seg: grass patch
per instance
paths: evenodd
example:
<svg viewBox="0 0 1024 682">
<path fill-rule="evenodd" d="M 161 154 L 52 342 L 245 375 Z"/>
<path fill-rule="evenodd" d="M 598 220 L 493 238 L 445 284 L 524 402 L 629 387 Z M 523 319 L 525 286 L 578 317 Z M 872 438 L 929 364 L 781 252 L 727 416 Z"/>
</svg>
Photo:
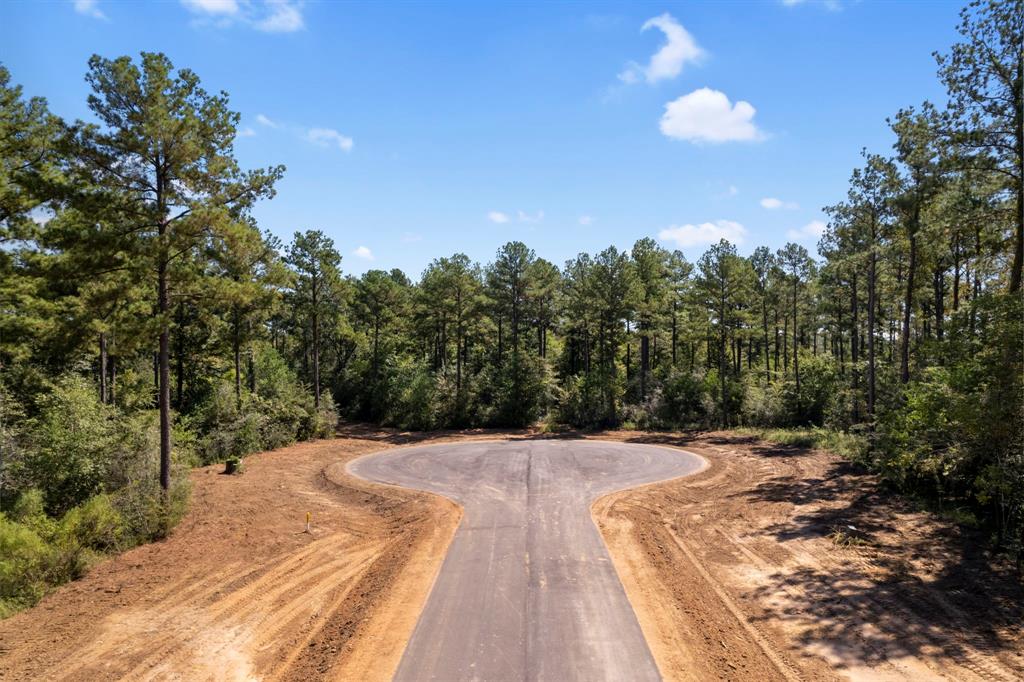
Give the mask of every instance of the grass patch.
<svg viewBox="0 0 1024 682">
<path fill-rule="evenodd" d="M 733 430 L 738 433 L 755 437 L 768 442 L 797 447 L 824 449 L 851 461 L 864 462 L 868 451 L 868 441 L 864 436 L 821 428 L 764 428 L 742 427 Z"/>
</svg>

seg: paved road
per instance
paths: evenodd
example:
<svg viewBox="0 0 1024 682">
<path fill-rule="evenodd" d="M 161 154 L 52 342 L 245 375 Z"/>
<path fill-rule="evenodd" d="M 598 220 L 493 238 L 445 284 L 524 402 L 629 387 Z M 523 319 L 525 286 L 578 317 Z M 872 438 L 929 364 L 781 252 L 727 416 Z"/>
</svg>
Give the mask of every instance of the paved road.
<svg viewBox="0 0 1024 682">
<path fill-rule="evenodd" d="M 367 479 L 440 493 L 464 505 L 464 516 L 395 675 L 396 681 L 521 680 L 659 680 L 659 675 L 638 623 L 589 512 L 590 503 L 603 493 L 696 472 L 704 461 L 690 453 L 662 447 L 601 442 L 549 440 L 435 445 L 389 451 L 352 462 L 350 471 Z"/>
</svg>

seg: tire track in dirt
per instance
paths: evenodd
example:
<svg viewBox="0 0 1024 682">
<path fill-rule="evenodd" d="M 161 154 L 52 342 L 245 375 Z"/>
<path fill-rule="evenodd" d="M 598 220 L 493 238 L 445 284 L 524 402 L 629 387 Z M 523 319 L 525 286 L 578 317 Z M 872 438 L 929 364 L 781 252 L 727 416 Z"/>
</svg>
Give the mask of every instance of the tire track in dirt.
<svg viewBox="0 0 1024 682">
<path fill-rule="evenodd" d="M 606 436 L 631 441 L 675 445 L 708 457 L 712 468 L 696 477 L 614 494 L 595 503 L 594 512 L 665 679 L 900 679 L 1024 680 L 1024 589 L 1002 566 L 970 552 L 982 542 L 883 493 L 878 481 L 828 453 L 776 447 L 728 433 L 681 436 L 623 433 Z M 838 527 L 863 542 L 845 545 L 831 539 Z"/>
<path fill-rule="evenodd" d="M 190 512 L 168 540 L 140 547 L 100 564 L 86 578 L 58 589 L 35 608 L 0 622 L 0 679 L 108 680 L 390 679 L 461 514 L 452 503 L 428 494 L 389 488 L 347 477 L 342 466 L 354 457 L 391 446 L 393 438 L 378 432 L 367 432 L 374 440 L 342 439 L 303 444 L 248 457 L 244 476 L 218 476 L 214 467 L 193 471 L 194 495 Z M 313 512 L 312 535 L 303 532 L 306 511 Z"/>
<path fill-rule="evenodd" d="M 617 493 L 597 500 L 592 510 L 661 672 L 667 680 L 724 679 L 1024 680 L 1024 589 L 1009 572 L 976 549 L 984 544 L 969 532 L 916 511 L 884 491 L 877 480 L 827 453 L 771 446 L 727 432 L 691 435 L 614 432 L 585 435 L 590 438 L 679 446 L 707 457 L 711 468 L 692 477 Z M 553 437 L 532 432 L 492 432 L 412 434 L 349 426 L 343 438 L 299 445 L 247 458 L 247 472 L 239 477 L 219 476 L 213 467 L 195 471 L 192 510 L 168 540 L 130 550 L 99 565 L 83 579 L 55 591 L 34 608 L 0 622 L 0 680 L 213 679 L 390 680 L 461 515 L 452 503 L 423 493 L 377 485 L 346 476 L 343 466 L 354 457 L 397 445 L 476 439 Z M 314 513 L 314 535 L 301 533 L 306 511 Z M 834 542 L 829 536 L 839 528 L 857 542 Z"/>
</svg>

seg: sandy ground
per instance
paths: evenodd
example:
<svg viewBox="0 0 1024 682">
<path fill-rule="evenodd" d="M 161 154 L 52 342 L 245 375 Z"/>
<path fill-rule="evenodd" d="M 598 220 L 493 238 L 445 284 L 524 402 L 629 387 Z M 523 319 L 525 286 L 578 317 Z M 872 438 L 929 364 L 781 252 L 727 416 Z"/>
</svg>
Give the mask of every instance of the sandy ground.
<svg viewBox="0 0 1024 682">
<path fill-rule="evenodd" d="M 351 458 L 392 445 L 402 439 L 372 440 L 349 438 L 301 444 L 246 458 L 246 472 L 240 476 L 221 476 L 222 466 L 195 470 L 191 511 L 168 540 L 132 550 L 95 567 L 84 579 L 58 589 L 34 608 L 0 622 L 0 679 L 104 680 L 390 679 L 460 518 L 460 509 L 443 498 L 371 484 L 348 477 L 343 467 Z M 312 534 L 304 533 L 306 511 L 312 512 Z"/>
<path fill-rule="evenodd" d="M 592 509 L 664 678 L 678 680 L 738 679 L 751 680 L 1024 680 L 1024 588 L 1008 570 L 993 569 L 977 549 L 979 541 L 928 515 L 916 512 L 883 491 L 876 480 L 828 453 L 775 446 L 723 432 L 690 438 L 618 432 L 605 437 L 676 445 L 706 457 L 712 466 L 697 476 L 602 497 Z M 833 535 L 838 527 L 847 539 Z"/>
<path fill-rule="evenodd" d="M 875 480 L 829 454 L 772 446 L 722 433 L 690 437 L 619 432 L 587 436 L 680 446 L 706 457 L 712 465 L 698 476 L 609 495 L 591 508 L 663 676 L 667 679 L 1024 679 L 1024 592 L 1018 579 L 991 567 L 975 541 L 948 524 L 912 510 L 881 491 Z M 350 427 L 334 440 L 302 444 L 247 458 L 244 476 L 222 476 L 218 467 L 195 470 L 192 510 L 168 540 L 132 550 L 97 566 L 83 579 L 58 589 L 32 609 L 0 622 L 0 680 L 215 679 L 389 679 L 395 669 L 459 521 L 460 509 L 441 497 L 356 480 L 345 473 L 344 464 L 359 455 L 403 444 L 500 437 L 531 438 L 537 434 L 480 432 L 419 435 Z M 856 543 L 835 542 L 829 535 L 841 527 Z M 313 534 L 303 533 L 306 511 L 313 512 Z"/>
</svg>

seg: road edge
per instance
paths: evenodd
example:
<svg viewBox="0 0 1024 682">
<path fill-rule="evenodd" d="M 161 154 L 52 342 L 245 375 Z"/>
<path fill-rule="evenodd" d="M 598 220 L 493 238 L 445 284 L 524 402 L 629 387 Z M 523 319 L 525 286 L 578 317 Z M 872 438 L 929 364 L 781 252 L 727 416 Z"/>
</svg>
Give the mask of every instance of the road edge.
<svg viewBox="0 0 1024 682">
<path fill-rule="evenodd" d="M 695 477 L 712 469 L 714 465 L 707 457 L 681 447 L 659 444 L 646 444 L 652 447 L 659 447 L 685 453 L 701 460 L 702 466 L 697 470 L 678 476 L 605 493 L 596 498 L 590 505 L 591 518 L 612 561 L 613 567 L 624 590 L 661 677 L 666 680 L 677 679 L 671 672 L 680 667 L 679 656 L 683 644 L 668 618 L 663 617 L 658 609 L 644 608 L 649 604 L 671 604 L 671 600 L 649 563 L 633 557 L 625 550 L 640 547 L 631 537 L 632 524 L 628 521 L 613 518 L 610 513 L 613 506 L 624 498 L 645 489 L 665 485 L 681 479 Z"/>
</svg>

